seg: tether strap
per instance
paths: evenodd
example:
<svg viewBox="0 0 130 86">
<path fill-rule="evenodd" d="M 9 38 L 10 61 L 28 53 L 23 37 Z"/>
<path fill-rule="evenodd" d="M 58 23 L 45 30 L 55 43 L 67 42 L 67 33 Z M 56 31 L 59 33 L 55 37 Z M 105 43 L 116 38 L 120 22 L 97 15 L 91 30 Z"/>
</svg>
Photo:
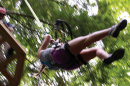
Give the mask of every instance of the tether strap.
<svg viewBox="0 0 130 86">
<path fill-rule="evenodd" d="M 80 54 L 77 55 L 77 56 L 79 60 L 80 61 L 85 65 L 87 65 L 87 62 L 84 61 Z"/>
<path fill-rule="evenodd" d="M 85 66 L 87 63 L 88 62 L 85 62 L 83 58 L 82 58 L 80 54 L 78 54 L 77 57 L 78 57 L 78 61 L 82 62 Z M 66 53 L 67 51 L 70 55 L 75 57 L 69 50 L 68 48 L 70 47 L 68 43 L 67 42 L 65 47 Z"/>
</svg>

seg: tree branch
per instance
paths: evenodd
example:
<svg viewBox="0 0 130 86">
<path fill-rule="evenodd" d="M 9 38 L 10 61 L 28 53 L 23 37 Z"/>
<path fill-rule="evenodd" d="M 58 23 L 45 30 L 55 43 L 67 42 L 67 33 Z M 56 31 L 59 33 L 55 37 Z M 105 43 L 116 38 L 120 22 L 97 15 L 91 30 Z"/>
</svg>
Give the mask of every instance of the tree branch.
<svg viewBox="0 0 130 86">
<path fill-rule="evenodd" d="M 64 6 L 68 4 L 64 1 L 60 1 L 60 2 L 56 0 L 50 0 L 56 3 Z"/>
<path fill-rule="evenodd" d="M 14 11 L 7 10 L 6 13 L 7 11 L 7 15 L 13 14 L 18 16 L 27 17 L 32 19 L 36 19 L 32 16 L 20 13 L 12 12 Z M 42 20 L 43 19 L 39 19 L 40 21 L 51 26 L 53 26 L 53 24 L 47 22 Z"/>
<path fill-rule="evenodd" d="M 16 18 L 9 14 L 9 16 L 15 20 L 23 26 L 29 30 L 30 30 L 37 31 L 35 30 L 31 29 L 22 23 Z"/>
<path fill-rule="evenodd" d="M 11 15 L 11 14 L 19 16 L 26 17 L 33 19 L 36 19 L 32 16 L 20 13 L 15 12 L 8 10 L 7 11 L 7 15 L 8 15 L 13 18 L 17 21 L 18 21 L 17 19 L 12 16 Z M 47 22 L 40 19 L 40 21 L 53 27 L 53 24 Z M 29 29 L 29 28 L 22 24 L 21 25 L 23 26 Z M 73 35 L 73 37 L 77 37 L 75 36 Z M 19 23 L 20 23 L 21 22 L 19 22 Z M 69 33 L 68 32 L 68 34 L 69 34 Z"/>
</svg>

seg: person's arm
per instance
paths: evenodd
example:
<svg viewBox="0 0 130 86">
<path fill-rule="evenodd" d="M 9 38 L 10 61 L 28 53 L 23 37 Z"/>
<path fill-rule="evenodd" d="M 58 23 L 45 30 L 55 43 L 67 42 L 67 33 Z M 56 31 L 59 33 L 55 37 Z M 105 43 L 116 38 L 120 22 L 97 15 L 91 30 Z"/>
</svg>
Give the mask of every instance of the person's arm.
<svg viewBox="0 0 130 86">
<path fill-rule="evenodd" d="M 39 72 L 39 73 L 34 74 L 34 78 L 35 77 L 39 76 L 42 72 L 42 71 L 45 67 L 45 65 L 42 65 L 42 67 Z"/>
<path fill-rule="evenodd" d="M 39 49 L 38 48 L 38 52 L 37 55 L 39 59 L 40 57 L 41 51 L 47 48 L 49 44 L 49 42 L 50 44 L 52 40 L 53 40 L 51 36 L 52 35 L 47 34 L 46 36 L 45 34 L 45 37 Z"/>
<path fill-rule="evenodd" d="M 9 23 L 4 22 L 4 24 L 7 28 L 9 31 L 14 32 L 14 30 L 11 24 Z"/>
<path fill-rule="evenodd" d="M 42 67 L 39 72 L 39 75 L 45 67 L 45 65 L 42 65 Z"/>
<path fill-rule="evenodd" d="M 8 31 L 14 32 L 14 29 L 11 27 L 6 27 L 10 30 Z"/>
</svg>

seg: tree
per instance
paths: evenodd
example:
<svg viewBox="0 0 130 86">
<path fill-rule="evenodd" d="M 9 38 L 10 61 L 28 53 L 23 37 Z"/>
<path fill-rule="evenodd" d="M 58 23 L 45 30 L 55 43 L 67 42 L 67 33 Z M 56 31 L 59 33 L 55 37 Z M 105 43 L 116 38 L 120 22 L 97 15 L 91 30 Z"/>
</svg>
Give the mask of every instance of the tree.
<svg viewBox="0 0 130 86">
<path fill-rule="evenodd" d="M 24 72 L 20 85 L 21 86 L 26 84 L 32 86 L 38 85 L 40 86 L 42 82 L 43 83 L 47 85 L 59 85 L 57 86 L 65 85 L 69 85 L 73 86 L 80 85 L 98 85 L 109 85 L 115 84 L 113 85 L 128 86 L 129 84 L 130 77 L 127 73 L 130 71 L 129 66 L 129 60 L 130 62 L 129 55 L 129 46 L 130 42 L 129 38 L 130 32 L 128 28 L 130 27 L 128 23 L 128 25 L 126 29 L 120 35 L 117 39 L 112 38 L 110 37 L 106 37 L 108 38 L 102 40 L 104 44 L 104 49 L 109 52 L 112 52 L 118 48 L 122 47 L 126 49 L 125 55 L 123 59 L 108 66 L 104 66 L 100 60 L 95 59 L 95 62 L 90 62 L 88 66 L 83 66 L 80 68 L 74 71 L 69 71 L 67 72 L 63 70 L 55 71 L 49 71 L 47 68 L 44 72 L 46 73 L 41 74 L 41 76 L 37 78 L 32 77 L 32 73 L 33 73 L 37 72 L 37 68 L 33 67 L 36 63 L 37 59 L 37 51 L 43 39 L 43 33 L 44 31 L 37 26 L 37 23 L 27 6 L 24 1 L 25 0 L 2 0 L 1 3 L 7 10 L 7 16 L 12 24 L 13 24 L 15 31 L 15 36 L 18 41 L 23 45 L 27 52 L 27 60 L 25 62 Z M 86 0 L 86 2 L 84 2 L 74 1 L 78 3 L 73 4 L 75 5 L 70 5 L 68 0 L 28 0 L 28 1 L 39 18 L 42 23 L 44 28 L 46 28 L 48 33 L 52 35 L 54 38 L 54 31 L 52 26 L 56 19 L 62 19 L 66 21 L 70 24 L 74 37 L 82 36 L 102 29 L 107 28 L 120 21 L 121 20 L 120 15 L 125 12 L 129 13 L 130 11 L 129 7 L 130 3 L 130 1 L 128 0 L 105 0 L 107 1 L 101 0 L 95 0 L 95 3 L 91 3 L 91 1 L 90 0 Z M 90 13 L 89 9 L 96 6 L 98 7 L 98 14 L 88 15 L 89 11 Z M 70 40 L 70 36 L 68 35 L 66 36 L 67 40 Z M 69 75 L 69 79 L 66 78 L 67 75 Z M 67 74 L 64 77 L 63 74 Z M 112 41 L 107 41 L 110 40 Z M 91 45 L 94 46 L 96 45 Z"/>
</svg>

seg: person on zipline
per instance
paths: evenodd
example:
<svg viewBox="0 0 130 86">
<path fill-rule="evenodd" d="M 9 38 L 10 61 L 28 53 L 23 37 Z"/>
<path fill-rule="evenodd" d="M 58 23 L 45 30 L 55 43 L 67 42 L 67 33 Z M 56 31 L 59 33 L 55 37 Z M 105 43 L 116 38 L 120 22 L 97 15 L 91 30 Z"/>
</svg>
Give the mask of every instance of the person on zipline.
<svg viewBox="0 0 130 86">
<path fill-rule="evenodd" d="M 0 36 L 0 60 L 4 60 L 5 59 L 2 51 L 1 45 L 3 42 L 4 46 L 4 49 L 6 56 L 7 59 L 9 55 L 13 52 L 13 48 L 11 48 L 9 44 L 6 42 L 5 43 L 1 35 Z M 1 5 L 0 8 L 0 21 L 4 22 L 3 23 L 12 34 L 14 31 L 14 30 L 11 24 L 6 22 L 3 20 L 5 15 L 6 15 L 6 11 Z"/>
<path fill-rule="evenodd" d="M 56 48 L 47 48 L 50 42 L 51 44 L 53 40 L 54 41 L 51 36 L 52 35 L 47 34 L 44 39 L 38 51 L 37 55 L 43 65 L 38 75 L 39 75 L 41 71 L 42 71 L 45 66 L 48 66 L 50 70 L 51 69 L 55 70 L 60 69 L 69 70 L 73 70 L 77 68 L 78 68 L 84 64 L 86 65 L 88 61 L 92 59 L 97 56 L 98 57 L 103 61 L 103 63 L 107 65 L 110 64 L 115 61 L 121 59 L 124 55 L 124 49 L 118 49 L 111 54 L 109 54 L 106 52 L 101 48 L 93 47 L 88 49 L 84 49 L 89 46 L 93 43 L 104 38 L 109 35 L 115 38 L 117 38 L 121 30 L 122 31 L 127 25 L 127 20 L 125 19 L 116 25 L 113 25 L 112 27 L 99 31 L 93 33 L 88 35 L 79 37 L 72 40 L 67 43 L 63 44 L 60 46 Z"/>
</svg>

